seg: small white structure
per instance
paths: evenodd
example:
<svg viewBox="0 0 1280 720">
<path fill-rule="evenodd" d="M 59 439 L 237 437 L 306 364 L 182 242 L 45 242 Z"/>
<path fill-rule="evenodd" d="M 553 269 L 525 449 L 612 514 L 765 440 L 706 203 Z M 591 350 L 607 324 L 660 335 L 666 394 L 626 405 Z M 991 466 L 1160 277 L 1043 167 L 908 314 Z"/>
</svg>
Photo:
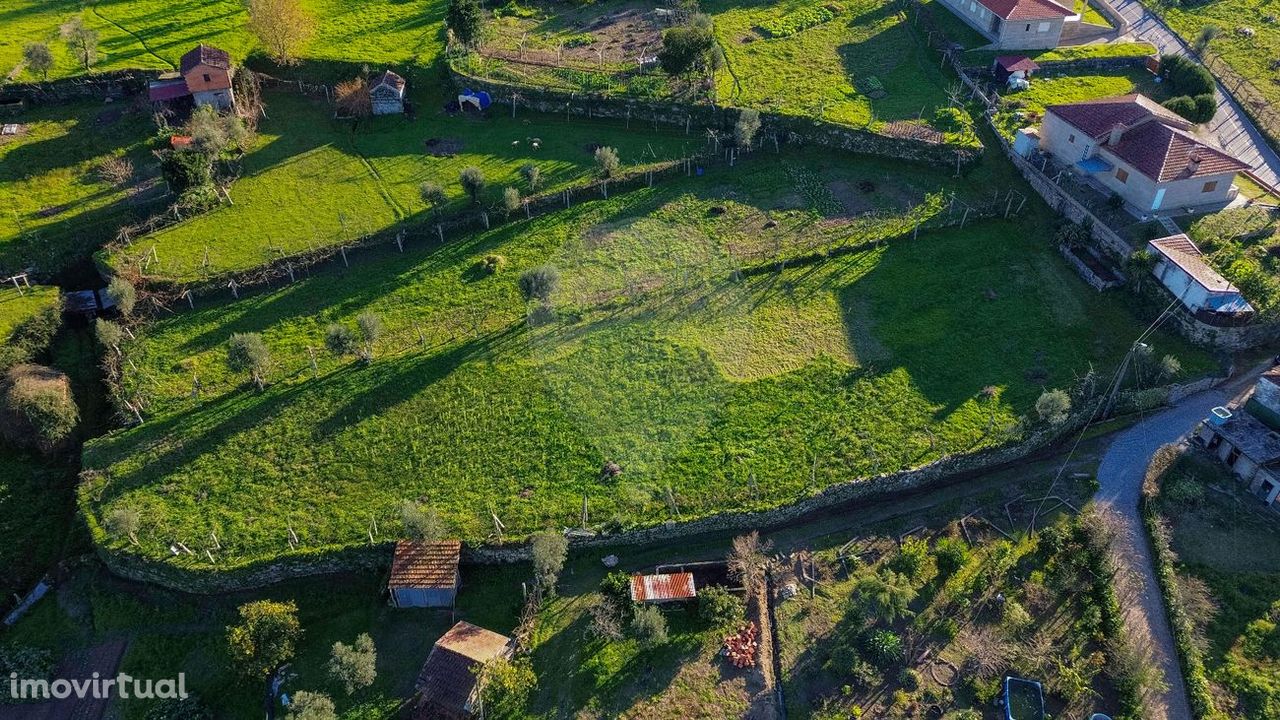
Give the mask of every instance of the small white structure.
<svg viewBox="0 0 1280 720">
<path fill-rule="evenodd" d="M 1171 293 L 1193 314 L 1203 321 L 1228 320 L 1243 322 L 1252 317 L 1254 310 L 1241 294 L 1239 290 L 1205 262 L 1199 249 L 1184 233 L 1150 241 L 1148 248 L 1158 258 L 1152 272 Z"/>
<path fill-rule="evenodd" d="M 402 114 L 404 110 L 404 100 L 406 88 L 406 79 L 391 71 L 387 70 L 370 79 L 369 92 L 372 105 L 372 114 L 377 115 Z"/>
</svg>

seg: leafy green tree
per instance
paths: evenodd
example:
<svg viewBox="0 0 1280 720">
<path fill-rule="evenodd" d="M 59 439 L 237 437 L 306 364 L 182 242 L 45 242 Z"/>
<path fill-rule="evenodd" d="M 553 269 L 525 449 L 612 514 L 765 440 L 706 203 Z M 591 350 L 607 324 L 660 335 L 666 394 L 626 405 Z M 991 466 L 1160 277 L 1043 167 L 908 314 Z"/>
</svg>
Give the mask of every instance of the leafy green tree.
<svg viewBox="0 0 1280 720">
<path fill-rule="evenodd" d="M 614 177 L 620 168 L 621 163 L 616 149 L 612 147 L 600 147 L 595 150 L 594 156 L 596 164 L 601 176 L 606 179 Z"/>
<path fill-rule="evenodd" d="M 288 720 L 336 720 L 337 716 L 335 705 L 329 697 L 322 693 L 303 690 L 294 694 L 287 715 Z"/>
<path fill-rule="evenodd" d="M 452 31 L 455 38 L 468 48 L 476 46 L 480 41 L 484 33 L 485 14 L 478 0 L 451 0 L 446 15 L 446 26 Z"/>
<path fill-rule="evenodd" d="M 738 147 L 749 150 L 761 125 L 759 113 L 756 109 L 745 109 L 740 111 L 734 127 L 734 140 Z"/>
<path fill-rule="evenodd" d="M 891 572 L 867 575 L 855 584 L 855 597 L 860 606 L 870 613 L 890 624 L 900 618 L 909 617 L 913 614 L 908 607 L 915 600 L 917 593 L 904 576 Z"/>
<path fill-rule="evenodd" d="M 519 209 L 521 205 L 521 199 L 519 191 L 513 187 L 506 187 L 503 191 L 503 208 L 508 216 L 513 212 Z"/>
<path fill-rule="evenodd" d="M 528 708 L 531 695 L 537 684 L 537 679 L 532 669 L 530 661 L 526 656 L 512 660 L 501 659 L 489 662 L 480 669 L 480 704 L 483 709 L 483 716 L 489 720 L 525 720 L 529 717 Z"/>
<path fill-rule="evenodd" d="M 712 586 L 698 590 L 697 599 L 698 615 L 704 622 L 716 627 L 726 626 L 741 621 L 745 614 L 745 607 L 742 599 L 720 586 Z"/>
<path fill-rule="evenodd" d="M 632 633 L 643 646 L 652 647 L 666 643 L 668 639 L 668 631 L 666 619 L 657 607 L 650 605 L 646 605 L 638 608 L 634 611 L 631 623 Z"/>
<path fill-rule="evenodd" d="M 111 300 L 122 315 L 131 316 L 136 306 L 137 296 L 135 287 L 128 281 L 119 276 L 113 276 L 107 286 L 106 291 L 107 296 Z"/>
<path fill-rule="evenodd" d="M 551 531 L 543 531 L 533 535 L 531 541 L 531 549 L 535 578 L 539 585 L 546 591 L 554 593 L 556 584 L 567 558 L 568 542 L 562 534 Z"/>
<path fill-rule="evenodd" d="M 326 328 L 325 343 L 327 349 L 336 356 L 341 357 L 354 354 L 358 350 L 359 346 L 354 332 L 348 327 L 339 323 L 332 323 Z"/>
<path fill-rule="evenodd" d="M 100 318 L 95 319 L 94 331 L 96 340 L 105 348 L 119 352 L 125 336 L 122 328 L 117 324 L 111 321 Z"/>
<path fill-rule="evenodd" d="M 377 677 L 376 664 L 376 648 L 370 635 L 363 633 L 356 638 L 354 645 L 347 645 L 341 642 L 334 642 L 329 663 L 329 673 L 332 679 L 343 687 L 348 695 L 373 684 Z"/>
<path fill-rule="evenodd" d="M 23 49 L 23 58 L 26 68 L 31 72 L 41 75 L 42 79 L 47 80 L 49 71 L 53 68 L 54 60 L 52 53 L 48 45 L 42 42 L 32 42 L 26 44 Z"/>
<path fill-rule="evenodd" d="M 1215 83 L 1212 75 L 1206 68 L 1187 56 L 1167 54 L 1160 57 L 1160 72 L 1169 84 L 1173 95 L 1195 96 L 1206 94 L 1213 94 L 1215 90 Z"/>
<path fill-rule="evenodd" d="M 531 192 L 536 192 L 541 173 L 540 168 L 536 165 L 532 163 L 528 163 L 521 167 L 520 172 L 529 184 L 529 188 Z"/>
<path fill-rule="evenodd" d="M 949 537 L 939 540 L 935 547 L 935 560 L 939 573 L 944 576 L 949 577 L 963 567 L 968 560 L 970 553 L 969 549 L 965 542 L 958 538 Z"/>
<path fill-rule="evenodd" d="M 559 271 L 553 266 L 545 265 L 528 270 L 521 274 L 518 283 L 520 289 L 526 300 L 539 300 L 543 302 L 549 301 L 559 285 Z"/>
<path fill-rule="evenodd" d="M 257 679 L 266 677 L 283 664 L 293 658 L 301 633 L 296 603 L 262 600 L 247 603 L 237 608 L 240 620 L 237 624 L 229 627 L 227 638 L 230 655 L 236 669 L 247 677 Z"/>
<path fill-rule="evenodd" d="M 706 65 L 710 51 L 714 44 L 714 37 L 709 22 L 699 21 L 696 15 L 695 20 L 689 24 L 670 28 L 663 34 L 662 47 L 658 53 L 658 61 L 664 72 L 674 77 L 681 77 L 689 75 L 700 70 Z"/>
<path fill-rule="evenodd" d="M 1068 419 L 1071 408 L 1071 401 L 1069 396 L 1065 391 L 1058 389 L 1044 391 L 1035 404 L 1035 409 L 1040 419 L 1054 425 L 1061 424 Z"/>
<path fill-rule="evenodd" d="M 472 166 L 463 169 L 460 173 L 460 183 L 465 191 L 470 197 L 473 204 L 479 203 L 479 196 L 486 186 L 486 181 L 482 171 L 478 168 Z"/>
<path fill-rule="evenodd" d="M 916 537 L 909 537 L 903 541 L 896 556 L 890 561 L 890 565 L 894 571 L 902 574 L 911 579 L 918 579 L 927 565 L 929 555 L 928 544 L 924 539 Z"/>
<path fill-rule="evenodd" d="M 439 184 L 429 181 L 425 181 L 419 187 L 419 193 L 423 202 L 436 213 L 447 203 L 447 196 L 444 190 Z"/>
<path fill-rule="evenodd" d="M 257 333 L 234 333 L 229 339 L 227 356 L 226 360 L 228 368 L 233 372 L 248 372 L 251 379 L 260 391 L 264 386 L 264 376 L 270 364 L 270 353 L 261 335 Z"/>
</svg>

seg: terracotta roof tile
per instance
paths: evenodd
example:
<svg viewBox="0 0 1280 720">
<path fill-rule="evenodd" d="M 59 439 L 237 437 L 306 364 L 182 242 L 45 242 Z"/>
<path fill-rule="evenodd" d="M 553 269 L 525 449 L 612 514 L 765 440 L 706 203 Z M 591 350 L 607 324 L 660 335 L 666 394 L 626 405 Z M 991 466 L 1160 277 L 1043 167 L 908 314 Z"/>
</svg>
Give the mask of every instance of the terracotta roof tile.
<svg viewBox="0 0 1280 720">
<path fill-rule="evenodd" d="M 226 51 L 201 43 L 195 48 L 183 55 L 180 61 L 180 71 L 184 75 L 198 65 L 208 65 L 230 71 L 231 63 L 229 55 Z"/>
<path fill-rule="evenodd" d="M 1046 110 L 1102 144 L 1105 149 L 1147 176 L 1159 182 L 1218 174 L 1246 169 L 1250 167 L 1187 131 L 1194 125 L 1142 95 L 1127 95 L 1078 103 L 1048 106 Z M 1118 126 L 1122 131 L 1119 144 L 1109 145 L 1111 131 Z"/>
<path fill-rule="evenodd" d="M 995 64 L 1006 72 L 1025 71 L 1031 71 L 1040 69 L 1040 66 L 1028 57 L 1020 55 L 1006 55 L 995 58 Z"/>
<path fill-rule="evenodd" d="M 384 85 L 394 88 L 398 91 L 403 89 L 406 84 L 405 79 L 399 75 L 389 70 L 386 70 L 370 79 L 369 88 L 372 89 Z"/>
<path fill-rule="evenodd" d="M 692 573 L 683 573 L 647 575 L 634 575 L 631 580 L 631 599 L 636 602 L 682 600 L 696 598 L 694 579 Z"/>
<path fill-rule="evenodd" d="M 441 710 L 462 716 L 476 686 L 475 668 L 497 658 L 509 655 L 512 642 L 510 638 L 463 621 L 456 624 L 436 642 L 418 677 L 417 688 L 422 694 L 422 699 L 414 714 L 415 718 L 439 718 Z"/>
<path fill-rule="evenodd" d="M 1224 278 L 1204 261 L 1201 251 L 1184 233 L 1150 241 L 1149 245 L 1159 254 L 1171 261 L 1209 291 L 1216 292 L 1238 292 L 1237 288 Z"/>
<path fill-rule="evenodd" d="M 1068 17 L 1075 14 L 1074 10 L 1063 6 L 1051 0 L 978 0 L 979 3 L 998 16 L 1006 20 L 1039 20 Z"/>
<path fill-rule="evenodd" d="M 451 589 L 455 587 L 460 557 L 461 542 L 454 540 L 428 542 L 401 540 L 396 545 L 393 557 L 388 588 Z"/>
</svg>

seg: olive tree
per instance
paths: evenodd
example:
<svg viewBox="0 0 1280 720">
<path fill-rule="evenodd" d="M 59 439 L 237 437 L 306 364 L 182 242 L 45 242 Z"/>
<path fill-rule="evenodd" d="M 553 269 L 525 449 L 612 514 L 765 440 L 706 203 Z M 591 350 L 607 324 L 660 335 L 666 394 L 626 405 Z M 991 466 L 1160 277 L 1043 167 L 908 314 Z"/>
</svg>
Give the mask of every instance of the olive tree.
<svg viewBox="0 0 1280 720">
<path fill-rule="evenodd" d="M 270 353 L 261 335 L 257 333 L 235 333 L 229 338 L 226 361 L 228 368 L 233 372 L 247 372 L 260 391 L 265 385 L 264 376 L 270 364 Z"/>
<path fill-rule="evenodd" d="M 559 282 L 559 274 L 558 269 L 550 265 L 545 265 L 528 270 L 521 274 L 518 283 L 520 289 L 526 300 L 538 300 L 546 303 L 557 289 Z"/>
<path fill-rule="evenodd" d="M 302 690 L 294 694 L 287 716 L 288 720 L 336 720 L 337 716 L 335 705 L 329 697 L 322 693 Z"/>
<path fill-rule="evenodd" d="M 1039 418 L 1043 421 L 1056 425 L 1066 421 L 1069 416 L 1071 405 L 1070 396 L 1064 391 L 1060 389 L 1054 389 L 1044 391 L 1035 403 L 1035 409 Z"/>
<path fill-rule="evenodd" d="M 596 164 L 601 176 L 606 179 L 614 177 L 620 168 L 621 163 L 616 149 L 612 147 L 600 147 L 595 150 L 594 156 Z"/>
<path fill-rule="evenodd" d="M 531 551 L 536 582 L 546 591 L 553 592 L 567 557 L 568 543 L 566 539 L 562 534 L 551 531 L 545 531 L 533 535 L 531 541 Z"/>
<path fill-rule="evenodd" d="M 364 350 L 366 359 L 372 359 L 374 345 L 383 334 L 384 328 L 381 317 L 373 312 L 364 312 L 357 316 L 356 323 L 365 344 Z"/>
<path fill-rule="evenodd" d="M 409 538 L 420 541 L 429 542 L 439 541 L 447 536 L 447 528 L 443 520 L 432 507 L 413 501 L 405 501 L 401 506 L 400 513 L 405 532 Z"/>
<path fill-rule="evenodd" d="M 470 166 L 460 171 L 460 183 L 465 191 L 470 197 L 473 204 L 479 203 L 479 194 L 484 190 L 486 183 L 483 173 L 478 167 Z"/>
<path fill-rule="evenodd" d="M 348 327 L 339 323 L 332 323 L 327 327 L 325 337 L 326 348 L 335 355 L 339 357 L 355 354 L 359 348 L 358 342 L 353 331 Z"/>
<path fill-rule="evenodd" d="M 137 295 L 136 290 L 133 285 L 122 277 L 113 276 L 107 286 L 106 294 L 122 315 L 130 316 L 136 307 Z"/>
<path fill-rule="evenodd" d="M 237 670 L 247 677 L 255 679 L 265 678 L 283 664 L 293 658 L 301 632 L 296 603 L 263 600 L 246 603 L 238 608 L 239 622 L 227 629 L 227 641 L 230 655 Z"/>
<path fill-rule="evenodd" d="M 377 677 L 376 664 L 376 649 L 372 638 L 367 633 L 363 633 L 356 638 L 354 645 L 347 645 L 341 642 L 334 642 L 328 667 L 331 678 L 343 687 L 349 695 L 372 684 Z"/>
<path fill-rule="evenodd" d="M 54 66 L 54 59 L 48 44 L 41 42 L 32 42 L 26 44 L 23 49 L 23 60 L 27 69 L 33 73 L 40 74 L 43 79 L 47 80 L 49 70 Z"/>
<path fill-rule="evenodd" d="M 438 214 L 440 209 L 447 203 L 447 196 L 443 188 L 439 184 L 429 181 L 425 181 L 419 187 L 419 194 L 424 204 Z"/>
</svg>

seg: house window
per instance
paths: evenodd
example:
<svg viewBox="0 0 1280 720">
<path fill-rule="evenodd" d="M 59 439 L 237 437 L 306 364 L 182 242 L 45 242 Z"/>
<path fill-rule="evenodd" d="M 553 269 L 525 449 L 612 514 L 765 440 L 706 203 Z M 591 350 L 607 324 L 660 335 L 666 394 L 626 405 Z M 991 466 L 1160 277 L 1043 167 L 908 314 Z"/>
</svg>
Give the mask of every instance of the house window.
<svg viewBox="0 0 1280 720">
<path fill-rule="evenodd" d="M 1074 144 L 1076 139 L 1074 134 L 1070 134 L 1068 140 L 1069 143 Z"/>
<path fill-rule="evenodd" d="M 977 8 L 977 6 L 976 2 L 971 2 L 970 4 L 970 8 L 971 12 L 976 12 Z"/>
<path fill-rule="evenodd" d="M 204 73 L 203 78 L 206 83 L 211 82 L 211 77 L 209 74 L 205 74 Z"/>
<path fill-rule="evenodd" d="M 1129 176 L 1126 170 L 1121 168 L 1117 168 L 1115 175 L 1116 179 L 1121 183 L 1126 183 Z"/>
<path fill-rule="evenodd" d="M 1040 22 L 1038 28 L 1038 32 L 1042 33 L 1049 32 L 1052 23 L 1046 22 Z"/>
<path fill-rule="evenodd" d="M 1025 31 L 1028 32 L 1032 31 L 1031 30 L 1031 25 L 1029 24 L 1028 23 L 1025 27 Z"/>
<path fill-rule="evenodd" d="M 1202 188 L 1202 192 L 1205 193 L 1213 192 L 1217 186 L 1217 181 L 1210 181 L 1205 183 Z"/>
</svg>

